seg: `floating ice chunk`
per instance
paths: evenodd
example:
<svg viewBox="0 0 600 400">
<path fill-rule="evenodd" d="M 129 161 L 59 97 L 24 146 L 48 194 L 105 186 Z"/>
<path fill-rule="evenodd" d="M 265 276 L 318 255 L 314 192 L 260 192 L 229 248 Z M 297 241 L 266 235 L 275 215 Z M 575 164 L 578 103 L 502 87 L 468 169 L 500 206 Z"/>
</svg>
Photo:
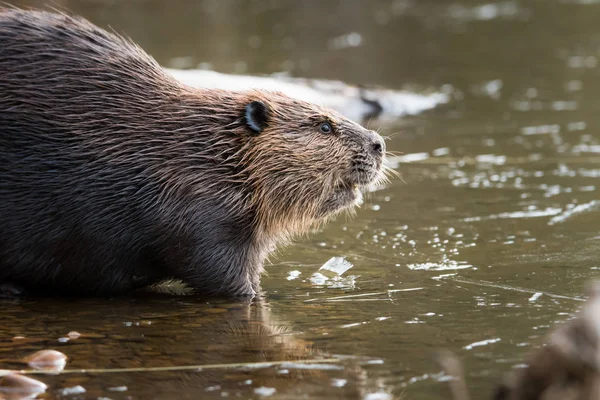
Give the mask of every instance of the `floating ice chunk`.
<svg viewBox="0 0 600 400">
<path fill-rule="evenodd" d="M 322 285 L 326 284 L 329 279 L 330 278 L 328 278 L 322 274 L 317 272 L 312 275 L 310 279 L 311 283 L 315 285 Z"/>
<path fill-rule="evenodd" d="M 298 278 L 301 274 L 301 272 L 296 270 L 292 271 L 290 271 L 288 276 L 287 279 L 288 280 L 294 280 Z"/>
<path fill-rule="evenodd" d="M 320 271 L 324 270 L 333 272 L 341 276 L 354 265 L 347 261 L 342 257 L 333 257 L 324 264 L 319 270 Z"/>
<path fill-rule="evenodd" d="M 330 288 L 354 288 L 357 276 L 351 275 L 344 277 L 341 276 L 352 267 L 354 266 L 342 257 L 334 257 L 329 260 L 316 272 L 311 276 L 310 281 L 312 284 L 321 286 L 326 285 Z"/>
</svg>

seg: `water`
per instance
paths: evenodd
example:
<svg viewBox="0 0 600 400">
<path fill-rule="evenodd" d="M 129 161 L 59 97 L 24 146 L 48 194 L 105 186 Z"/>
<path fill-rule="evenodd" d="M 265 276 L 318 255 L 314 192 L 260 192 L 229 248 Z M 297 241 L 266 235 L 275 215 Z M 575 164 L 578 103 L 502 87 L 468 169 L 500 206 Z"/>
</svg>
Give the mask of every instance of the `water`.
<svg viewBox="0 0 600 400">
<path fill-rule="evenodd" d="M 383 126 L 372 120 L 370 126 L 389 136 L 388 149 L 401 155 L 392 158 L 403 178 L 372 194 L 355 219 L 341 217 L 318 232 L 283 250 L 273 261 L 263 282 L 266 297 L 252 305 L 172 296 L 68 302 L 44 300 L 0 303 L 0 357 L 5 368 L 19 366 L 13 361 L 42 348 L 56 348 L 69 356 L 68 368 L 124 368 L 287 361 L 293 364 L 194 371 L 72 374 L 40 378 L 50 386 L 50 398 L 58 398 L 61 389 L 82 385 L 87 393 L 62 398 L 159 399 L 275 398 L 444 399 L 449 394 L 432 356 L 438 347 L 453 350 L 464 360 L 469 386 L 484 399 L 504 372 L 514 368 L 555 322 L 568 319 L 579 305 L 584 282 L 597 275 L 600 215 L 596 185 L 600 175 L 599 96 L 600 34 L 596 28 L 600 2 L 592 0 L 422 1 L 188 1 L 164 2 L 147 0 L 134 2 L 94 1 L 58 1 L 54 3 L 131 36 L 163 65 L 174 68 L 209 66 L 223 72 L 264 73 L 287 71 L 297 76 L 333 79 L 421 91 L 444 89 L 452 94 L 454 101 L 429 112 Z M 353 266 L 336 280 L 311 279 L 331 257 L 342 257 Z M 324 358 L 341 361 L 322 367 L 299 368 L 295 361 Z M 81 332 L 81 338 L 60 342 L 71 331 Z"/>
</svg>

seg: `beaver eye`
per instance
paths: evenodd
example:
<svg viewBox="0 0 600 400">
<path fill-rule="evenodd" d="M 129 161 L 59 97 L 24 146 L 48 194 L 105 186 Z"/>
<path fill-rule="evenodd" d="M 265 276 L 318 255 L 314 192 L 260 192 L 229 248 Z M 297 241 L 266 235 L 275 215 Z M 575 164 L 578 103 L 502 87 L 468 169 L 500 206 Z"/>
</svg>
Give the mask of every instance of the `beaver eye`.
<svg viewBox="0 0 600 400">
<path fill-rule="evenodd" d="M 327 134 L 332 133 L 333 129 L 330 123 L 324 122 L 319 127 L 320 132 Z"/>
</svg>

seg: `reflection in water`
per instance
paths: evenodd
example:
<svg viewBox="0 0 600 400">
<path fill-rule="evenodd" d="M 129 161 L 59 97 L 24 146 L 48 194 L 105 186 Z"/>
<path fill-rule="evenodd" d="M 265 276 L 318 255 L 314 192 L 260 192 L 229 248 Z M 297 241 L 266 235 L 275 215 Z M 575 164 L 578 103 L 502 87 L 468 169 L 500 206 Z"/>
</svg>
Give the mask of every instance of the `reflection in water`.
<svg viewBox="0 0 600 400">
<path fill-rule="evenodd" d="M 600 248 L 597 179 L 600 174 L 599 66 L 598 1 L 567 0 L 437 0 L 326 1 L 142 0 L 133 2 L 66 0 L 53 2 L 89 18 L 94 22 L 128 34 L 167 68 L 211 68 L 219 72 L 257 75 L 284 72 L 296 77 L 327 79 L 423 92 L 428 89 L 452 94 L 454 101 L 432 111 L 391 122 L 366 121 L 389 138 L 387 148 L 403 155 L 391 160 L 403 177 L 370 194 L 355 219 L 341 218 L 275 256 L 263 284 L 270 316 L 266 322 L 241 305 L 172 298 L 73 303 L 52 302 L 0 303 L 2 359 L 18 358 L 43 348 L 57 348 L 72 358 L 72 365 L 80 368 L 196 364 L 208 362 L 246 362 L 295 355 L 345 354 L 372 360 L 372 364 L 354 360 L 339 369 L 278 374 L 278 367 L 244 371 L 205 371 L 205 375 L 184 373 L 62 376 L 47 379 L 52 388 L 83 386 L 90 398 L 172 398 L 174 392 L 218 399 L 225 390 L 248 397 L 295 398 L 306 391 L 313 398 L 355 398 L 381 390 L 412 399 L 443 399 L 448 395 L 441 371 L 432 360 L 433 349 L 448 348 L 464 360 L 471 391 L 488 394 L 503 373 L 518 364 L 555 322 L 568 319 L 577 307 L 583 282 L 598 274 Z M 334 288 L 310 279 L 331 257 L 343 257 L 352 264 L 353 284 Z M 260 338 L 241 335 L 231 327 L 251 325 L 257 321 L 265 327 L 287 320 L 295 327 L 291 332 L 277 331 Z M 70 331 L 81 332 L 82 338 L 59 342 Z M 275 388 L 276 392 L 253 392 L 260 387 Z M 42 5 L 44 0 L 18 2 Z M 125 392 L 108 390 L 127 387 Z"/>
<path fill-rule="evenodd" d="M 13 341 L 1 347 L 5 368 L 24 369 L 23 361 L 19 356 L 32 350 L 51 346 L 59 349 L 69 356 L 70 361 L 65 376 L 40 375 L 36 377 L 48 384 L 50 396 L 76 394 L 84 389 L 91 396 L 118 398 L 144 393 L 151 387 L 153 395 L 159 398 L 214 398 L 275 392 L 284 398 L 302 393 L 328 398 L 324 391 L 335 386 L 340 397 L 363 398 L 373 384 L 362 365 L 368 365 L 371 360 L 339 355 L 334 357 L 340 362 L 321 363 L 331 359 L 331 355 L 300 338 L 291 326 L 277 324 L 272 320 L 269 303 L 262 297 L 243 303 L 205 303 L 188 298 L 150 295 L 134 299 L 116 299 L 105 302 L 86 300 L 73 304 L 54 302 L 42 312 L 38 311 L 42 301 L 24 301 L 7 306 L 14 316 L 10 325 L 2 329 L 2 337 L 9 337 L 16 332 L 30 332 L 25 336 L 14 336 Z M 106 306 L 108 312 L 103 320 L 98 320 L 94 309 Z M 79 335 L 65 335 L 64 330 L 77 328 Z M 177 373 L 177 366 L 197 366 Z M 289 382 L 304 381 L 301 390 Z M 113 374 L 110 369 L 134 369 Z M 70 316 L 66 319 L 63 309 L 68 308 Z"/>
</svg>

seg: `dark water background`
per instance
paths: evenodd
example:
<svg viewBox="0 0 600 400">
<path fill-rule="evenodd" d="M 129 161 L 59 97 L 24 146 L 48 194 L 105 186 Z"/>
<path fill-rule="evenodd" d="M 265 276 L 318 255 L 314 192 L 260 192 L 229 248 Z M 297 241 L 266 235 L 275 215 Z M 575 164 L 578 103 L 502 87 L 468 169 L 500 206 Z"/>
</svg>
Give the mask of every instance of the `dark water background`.
<svg viewBox="0 0 600 400">
<path fill-rule="evenodd" d="M 223 72 L 260 74 L 287 71 L 296 76 L 339 79 L 354 83 L 453 91 L 453 103 L 385 127 L 372 120 L 370 126 L 391 137 L 388 149 L 409 154 L 398 167 L 403 176 L 372 195 L 354 220 L 341 217 L 319 232 L 283 250 L 268 268 L 269 276 L 264 279 L 265 300 L 252 304 L 201 301 L 178 297 L 67 301 L 0 302 L 0 357 L 8 368 L 11 361 L 43 348 L 54 348 L 69 355 L 69 368 L 116 368 L 295 360 L 334 356 L 343 362 L 327 369 L 300 369 L 294 364 L 274 367 L 157 373 L 80 374 L 41 378 L 51 386 L 48 398 L 59 398 L 60 388 L 82 385 L 88 392 L 64 398 L 175 399 L 260 398 L 260 387 L 275 389 L 272 399 L 441 399 L 449 396 L 432 356 L 436 348 L 450 348 L 464 358 L 468 381 L 477 398 L 485 398 L 504 372 L 514 368 L 554 322 L 566 320 L 577 309 L 584 282 L 597 275 L 600 219 L 597 186 L 600 173 L 600 95 L 600 0 L 512 0 L 493 2 L 469 0 L 397 0 L 251 1 L 217 0 L 132 1 L 72 0 L 51 3 L 130 36 L 166 67 L 210 67 Z M 343 282 L 318 285 L 309 279 L 328 258 L 342 256 L 354 265 Z M 59 342 L 70 330 L 84 334 L 80 339 Z M 126 385 L 127 391 L 109 390 Z"/>
</svg>

